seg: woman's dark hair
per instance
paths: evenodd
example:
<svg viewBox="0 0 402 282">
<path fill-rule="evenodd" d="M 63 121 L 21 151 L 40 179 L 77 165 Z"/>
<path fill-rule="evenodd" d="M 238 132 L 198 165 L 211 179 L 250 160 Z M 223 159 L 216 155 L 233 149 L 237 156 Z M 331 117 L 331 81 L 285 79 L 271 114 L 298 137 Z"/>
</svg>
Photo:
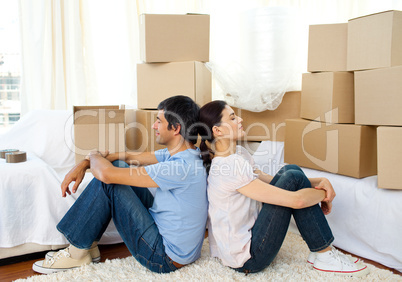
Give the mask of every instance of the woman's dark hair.
<svg viewBox="0 0 402 282">
<path fill-rule="evenodd" d="M 211 145 L 214 141 L 214 137 L 212 131 L 213 126 L 220 125 L 222 117 L 222 112 L 225 108 L 227 104 L 225 101 L 215 100 L 204 105 L 200 110 L 200 125 L 198 131 L 201 137 L 201 141 L 200 145 L 201 155 L 204 165 L 208 174 L 210 169 L 212 159 L 210 155 L 215 153 L 207 146 L 206 141 L 208 141 Z"/>
<path fill-rule="evenodd" d="M 177 125 L 181 125 L 180 133 L 184 139 L 193 144 L 197 143 L 198 135 L 198 130 L 197 126 L 199 119 L 199 112 L 200 108 L 192 99 L 186 96 L 178 95 L 163 100 L 156 109 L 164 111 L 164 116 L 168 122 L 168 129 L 177 128 Z"/>
</svg>

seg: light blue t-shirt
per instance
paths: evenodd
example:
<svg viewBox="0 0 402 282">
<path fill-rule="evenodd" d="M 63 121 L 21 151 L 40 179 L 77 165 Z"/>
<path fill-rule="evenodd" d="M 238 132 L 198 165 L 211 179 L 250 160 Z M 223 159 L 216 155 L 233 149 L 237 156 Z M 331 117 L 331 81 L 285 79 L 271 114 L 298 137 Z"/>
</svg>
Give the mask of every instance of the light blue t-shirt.
<svg viewBox="0 0 402 282">
<path fill-rule="evenodd" d="M 145 167 L 146 172 L 155 182 L 159 186 L 156 190 L 153 206 L 149 210 L 163 238 L 166 254 L 174 261 L 181 264 L 187 264 L 192 262 L 200 257 L 205 233 L 208 207 L 207 194 L 207 175 L 200 157 L 200 149 L 188 149 L 171 156 L 167 148 L 154 152 L 159 163 Z"/>
</svg>

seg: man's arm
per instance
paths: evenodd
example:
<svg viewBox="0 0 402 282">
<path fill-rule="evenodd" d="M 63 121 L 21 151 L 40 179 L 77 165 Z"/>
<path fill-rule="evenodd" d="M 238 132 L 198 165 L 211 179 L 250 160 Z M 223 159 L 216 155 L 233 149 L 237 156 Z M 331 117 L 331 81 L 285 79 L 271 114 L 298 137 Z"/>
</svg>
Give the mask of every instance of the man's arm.
<svg viewBox="0 0 402 282">
<path fill-rule="evenodd" d="M 143 166 L 139 167 L 120 168 L 113 166 L 111 162 L 106 158 L 102 157 L 101 153 L 95 152 L 89 155 L 91 171 L 95 178 L 107 184 L 111 183 L 118 184 L 128 185 L 147 188 L 148 187 L 159 187 L 152 179 L 148 174 Z"/>
<path fill-rule="evenodd" d="M 156 157 L 154 152 L 144 152 L 140 153 L 136 152 L 122 152 L 118 153 L 108 154 L 106 158 L 108 161 L 112 162 L 116 160 L 122 160 L 130 164 L 140 166 L 141 166 L 159 163 Z"/>
<path fill-rule="evenodd" d="M 90 163 L 88 159 L 84 159 L 70 170 L 66 175 L 61 185 L 62 195 L 62 197 L 66 197 L 66 193 L 70 195 L 71 195 L 71 192 L 69 188 L 69 184 L 74 181 L 75 182 L 72 188 L 72 193 L 75 193 L 83 179 L 85 175 L 85 171 L 90 167 Z"/>
</svg>

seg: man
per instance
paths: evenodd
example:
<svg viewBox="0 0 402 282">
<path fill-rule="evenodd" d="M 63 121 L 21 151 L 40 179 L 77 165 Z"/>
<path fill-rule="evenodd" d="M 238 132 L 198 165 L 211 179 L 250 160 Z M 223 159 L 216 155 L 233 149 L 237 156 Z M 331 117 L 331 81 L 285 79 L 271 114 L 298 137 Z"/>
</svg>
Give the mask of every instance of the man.
<svg viewBox="0 0 402 282">
<path fill-rule="evenodd" d="M 197 125 L 200 108 L 190 98 L 183 96 L 174 96 L 161 102 L 158 107 L 157 121 L 152 126 L 156 133 L 156 142 L 167 147 L 154 153 L 146 152 L 140 154 L 120 153 L 112 154 L 92 152 L 67 174 L 61 186 L 63 198 L 70 192 L 69 184 L 75 181 L 71 192 L 75 193 L 84 176 L 86 169 L 90 168 L 94 178 L 57 226 L 58 230 L 63 233 L 70 243 L 69 247 L 56 253 L 52 252 L 48 253 L 45 260 L 34 263 L 33 270 L 46 274 L 69 269 L 100 260 L 100 254 L 97 245 L 111 218 L 132 255 L 144 266 L 153 272 L 168 273 L 194 261 L 199 258 L 204 237 L 207 215 L 206 173 L 203 167 L 199 149 L 194 146 L 197 139 Z M 154 197 L 147 187 L 157 187 Z M 134 162 L 140 166 L 129 167 L 126 162 Z"/>
</svg>

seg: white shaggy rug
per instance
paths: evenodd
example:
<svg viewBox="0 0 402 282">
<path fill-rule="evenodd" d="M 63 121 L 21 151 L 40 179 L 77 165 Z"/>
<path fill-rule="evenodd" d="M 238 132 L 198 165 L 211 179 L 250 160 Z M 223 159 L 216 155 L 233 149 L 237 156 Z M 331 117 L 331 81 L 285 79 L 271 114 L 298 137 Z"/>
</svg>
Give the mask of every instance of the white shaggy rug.
<svg viewBox="0 0 402 282">
<path fill-rule="evenodd" d="M 211 258 L 209 254 L 209 246 L 207 238 L 203 246 L 201 258 L 194 263 L 169 274 L 157 274 L 150 271 L 143 267 L 132 257 L 121 259 L 106 260 L 104 263 L 92 264 L 76 269 L 49 275 L 33 276 L 26 279 L 20 279 L 16 281 L 145 281 L 247 281 L 251 280 L 256 281 L 344 281 L 349 281 L 353 278 L 346 278 L 328 274 L 317 273 L 306 261 L 309 252 L 307 247 L 300 235 L 289 232 L 281 249 L 278 255 L 272 264 L 260 273 L 244 275 L 222 265 L 216 258 Z M 362 279 L 365 281 L 402 281 L 402 276 L 394 274 L 390 271 L 377 268 L 369 264 L 370 274 Z"/>
</svg>

